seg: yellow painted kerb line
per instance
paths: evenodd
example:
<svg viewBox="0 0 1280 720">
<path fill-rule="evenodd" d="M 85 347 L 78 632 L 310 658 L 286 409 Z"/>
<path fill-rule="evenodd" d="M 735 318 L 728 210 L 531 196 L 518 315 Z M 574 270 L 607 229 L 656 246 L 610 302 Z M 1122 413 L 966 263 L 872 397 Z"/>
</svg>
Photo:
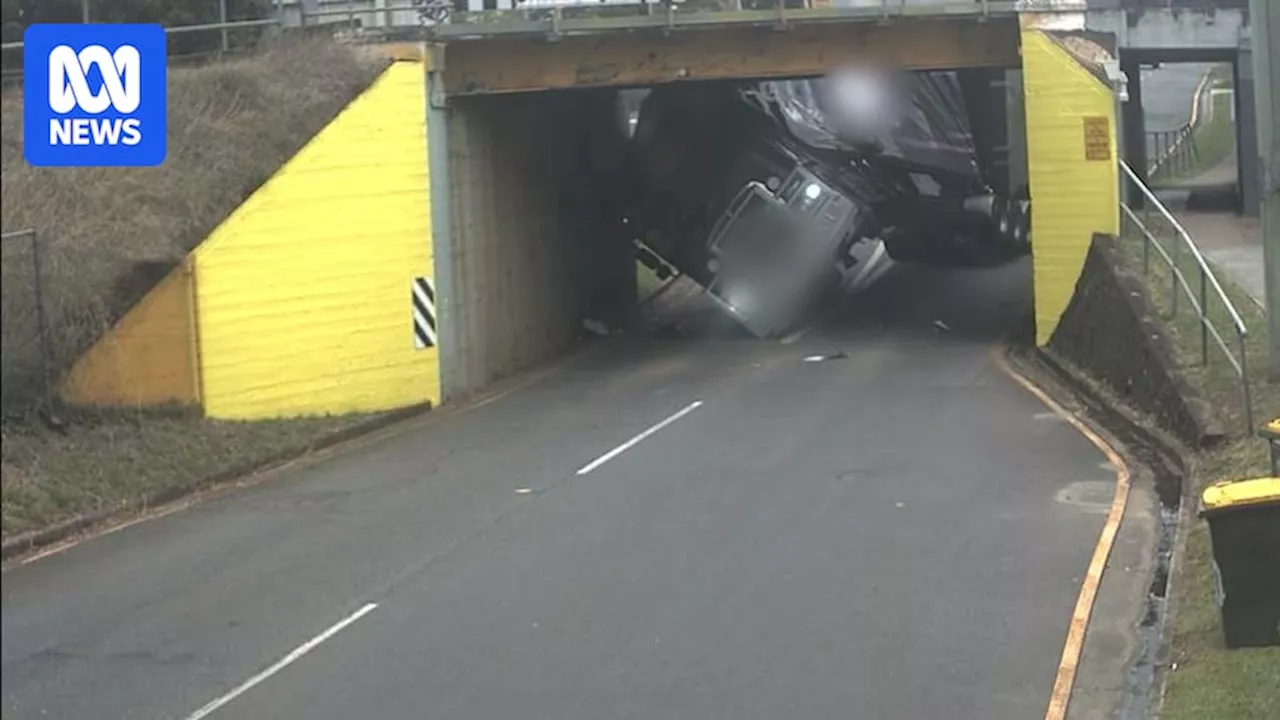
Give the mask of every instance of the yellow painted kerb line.
<svg viewBox="0 0 1280 720">
<path fill-rule="evenodd" d="M 1001 348 L 997 348 L 992 352 L 999 367 L 1059 416 L 1070 424 L 1102 452 L 1116 470 L 1116 486 L 1110 509 L 1097 543 L 1075 605 L 1045 717 L 1045 720 L 1065 720 L 1067 710 L 1083 648 L 1088 625 L 1102 577 L 1126 508 L 1130 485 L 1131 473 L 1125 461 L 1107 442 L 1077 417 L 1054 400 L 1031 380 L 1012 367 Z"/>
</svg>

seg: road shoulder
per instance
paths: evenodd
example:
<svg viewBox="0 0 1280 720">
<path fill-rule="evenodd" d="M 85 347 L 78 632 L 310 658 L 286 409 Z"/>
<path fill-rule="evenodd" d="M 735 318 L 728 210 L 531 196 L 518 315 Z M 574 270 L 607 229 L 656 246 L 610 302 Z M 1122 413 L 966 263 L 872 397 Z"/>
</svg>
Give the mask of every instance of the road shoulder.
<svg viewBox="0 0 1280 720">
<path fill-rule="evenodd" d="M 601 345 L 592 344 L 579 347 L 557 360 L 532 367 L 494 384 L 483 391 L 439 407 L 423 404 L 378 414 L 331 431 L 278 449 L 262 457 L 207 474 L 193 482 L 160 489 L 119 505 L 76 516 L 41 529 L 8 538 L 0 546 L 0 570 L 6 571 L 67 550 L 80 544 L 134 525 L 182 511 L 233 491 L 262 483 L 292 471 L 308 467 L 387 437 L 439 422 L 484 406 L 519 390 L 531 386 L 571 365 Z"/>
<path fill-rule="evenodd" d="M 1145 718 L 1152 703 L 1160 650 L 1166 646 L 1164 601 L 1168 579 L 1167 563 L 1174 538 L 1165 527 L 1169 519 L 1176 528 L 1176 508 L 1167 510 L 1160 500 L 1158 483 L 1164 481 L 1165 467 L 1153 470 L 1153 464 L 1163 462 L 1139 442 L 1141 434 L 1112 427 L 1130 419 L 1116 412 L 1103 423 L 1090 408 L 1102 400 L 1080 396 L 1090 390 L 1068 379 L 1036 357 L 1010 351 L 1004 355 L 1014 370 L 1027 378 L 1116 452 L 1124 466 L 1115 468 L 1118 477 L 1127 472 L 1128 491 L 1103 570 L 1090 600 L 1082 642 L 1076 644 L 1068 634 L 1059 673 L 1075 671 L 1065 699 L 1053 697 L 1045 720 L 1100 718 Z M 1082 579 L 1082 596 L 1088 592 L 1088 577 Z M 1100 550 L 1108 532 L 1104 529 Z"/>
</svg>

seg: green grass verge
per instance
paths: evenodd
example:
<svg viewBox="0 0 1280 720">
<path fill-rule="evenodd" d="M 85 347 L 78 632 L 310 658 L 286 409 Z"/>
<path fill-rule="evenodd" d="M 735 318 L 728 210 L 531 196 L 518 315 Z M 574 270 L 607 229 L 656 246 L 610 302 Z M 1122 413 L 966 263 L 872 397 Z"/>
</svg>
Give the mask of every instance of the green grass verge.
<svg viewBox="0 0 1280 720">
<path fill-rule="evenodd" d="M 1280 648 L 1226 650 L 1223 644 L 1219 613 L 1213 590 L 1212 552 L 1206 523 L 1196 518 L 1187 529 L 1186 545 L 1174 586 L 1175 617 L 1171 661 L 1176 664 L 1169 678 L 1161 720 L 1251 720 L 1280 717 Z M 1231 434 L 1225 445 L 1200 457 L 1192 481 L 1197 491 L 1206 484 L 1222 479 L 1263 476 L 1268 473 L 1268 454 L 1265 442 L 1245 433 L 1239 377 L 1210 338 L 1209 364 L 1201 365 L 1201 328 L 1184 296 L 1179 298 L 1179 313 L 1172 314 L 1172 273 L 1153 252 L 1146 272 L 1148 290 L 1154 303 L 1164 311 L 1179 363 L 1189 378 L 1203 388 Z M 1259 308 L 1221 273 L 1215 273 L 1251 332 L 1245 345 L 1256 425 L 1280 409 L 1280 384 L 1267 384 L 1265 369 L 1266 354 L 1265 321 Z M 1198 271 L 1189 251 L 1178 249 L 1170 235 L 1155 228 L 1194 291 L 1198 289 Z M 1122 257 L 1128 269 L 1143 273 L 1141 237 L 1130 235 L 1121 240 Z M 1225 306 L 1210 293 L 1208 314 L 1227 340 L 1234 340 Z"/>
<path fill-rule="evenodd" d="M 279 458 L 282 453 L 299 452 L 315 441 L 373 418 L 369 415 L 254 422 L 229 422 L 206 420 L 191 413 L 76 412 L 62 432 L 34 422 L 6 422 L 0 429 L 0 495 L 3 539 L 7 539 L 86 514 L 124 509 L 160 492 L 189 489 L 212 476 Z"/>
</svg>

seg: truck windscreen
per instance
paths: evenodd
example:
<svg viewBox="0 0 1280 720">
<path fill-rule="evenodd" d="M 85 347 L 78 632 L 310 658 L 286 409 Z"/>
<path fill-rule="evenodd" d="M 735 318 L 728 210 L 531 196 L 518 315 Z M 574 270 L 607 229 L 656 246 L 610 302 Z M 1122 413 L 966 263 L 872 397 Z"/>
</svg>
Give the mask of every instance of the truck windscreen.
<svg viewBox="0 0 1280 720">
<path fill-rule="evenodd" d="M 832 190 L 819 181 L 815 176 L 801 169 L 798 169 L 790 175 L 777 195 L 791 209 L 813 216 L 817 215 L 828 198 L 834 194 Z"/>
</svg>

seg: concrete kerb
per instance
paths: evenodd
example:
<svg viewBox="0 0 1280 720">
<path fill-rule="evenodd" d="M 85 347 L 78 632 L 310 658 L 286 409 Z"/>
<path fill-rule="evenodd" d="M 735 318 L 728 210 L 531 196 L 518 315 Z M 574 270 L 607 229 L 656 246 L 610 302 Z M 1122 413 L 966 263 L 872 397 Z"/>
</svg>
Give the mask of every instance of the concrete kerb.
<svg viewBox="0 0 1280 720">
<path fill-rule="evenodd" d="M 282 449 L 259 461 L 238 464 L 214 473 L 190 485 L 166 489 L 146 495 L 132 502 L 75 517 L 42 529 L 22 534 L 0 543 L 0 562 L 5 562 L 64 541 L 95 528 L 104 529 L 145 513 L 149 510 L 176 502 L 198 494 L 235 483 L 282 466 L 311 454 L 372 433 L 426 413 L 433 408 L 429 402 L 388 412 L 360 423 L 328 433 L 310 441 Z"/>
<path fill-rule="evenodd" d="M 40 557 L 40 551 L 77 538 L 86 539 L 148 519 L 148 512 L 186 500 L 199 502 L 198 495 L 234 487 L 313 455 L 426 415 L 444 420 L 452 416 L 474 410 L 542 380 L 558 371 L 570 362 L 600 348 L 602 343 L 585 342 L 566 350 L 562 356 L 493 382 L 486 389 L 455 398 L 438 407 L 425 403 L 398 409 L 278 452 L 258 462 L 240 464 L 213 474 L 191 485 L 169 489 L 148 495 L 134 502 L 69 519 L 46 528 L 20 535 L 0 543 L 0 562 L 7 566 L 20 558 Z"/>
<path fill-rule="evenodd" d="M 1154 420 L 1144 420 L 1140 411 L 1114 399 L 1105 397 L 1094 384 L 1094 380 L 1050 348 L 1036 348 L 1033 359 L 1058 379 L 1074 394 L 1089 404 L 1106 406 L 1115 412 L 1125 423 L 1125 430 L 1138 436 L 1144 444 L 1157 449 L 1167 456 L 1177 459 L 1181 470 L 1185 471 L 1191 468 L 1190 462 L 1195 453 L 1162 429 L 1153 429 Z"/>
<path fill-rule="evenodd" d="M 1148 449 L 1172 462 L 1182 479 L 1179 494 L 1179 508 L 1165 590 L 1165 609 L 1159 633 L 1159 647 L 1153 670 L 1154 682 L 1148 693 L 1148 717 L 1158 717 L 1163 704 L 1169 676 L 1172 637 L 1178 610 L 1176 600 L 1181 567 L 1185 553 L 1187 529 L 1195 517 L 1196 493 L 1190 481 L 1194 474 L 1196 455 L 1190 448 L 1148 419 L 1139 411 L 1103 394 L 1088 375 L 1047 347 L 1038 349 L 1021 360 L 1045 372 L 1058 382 L 1046 388 L 1050 393 L 1064 390 L 1082 403 L 1091 424 L 1098 426 L 1114 441 L 1117 434 L 1131 436 Z M 1106 418 L 1097 417 L 1089 408 L 1109 408 Z M 1122 440 L 1116 444 L 1125 455 L 1131 455 L 1132 450 Z M 1010 352 L 1010 356 L 1017 360 L 1018 354 Z"/>
</svg>

